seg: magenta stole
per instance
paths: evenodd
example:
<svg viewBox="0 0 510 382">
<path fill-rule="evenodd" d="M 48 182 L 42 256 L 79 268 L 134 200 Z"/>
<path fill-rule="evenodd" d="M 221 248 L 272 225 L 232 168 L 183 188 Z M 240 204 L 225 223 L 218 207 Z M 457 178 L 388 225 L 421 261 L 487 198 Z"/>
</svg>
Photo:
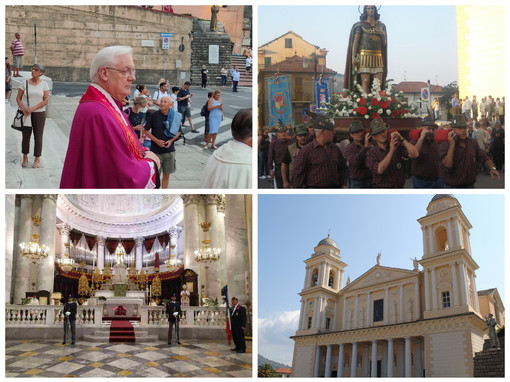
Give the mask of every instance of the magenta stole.
<svg viewBox="0 0 510 382">
<path fill-rule="evenodd" d="M 143 149 L 137 138 L 124 113 L 119 113 L 103 94 L 93 86 L 89 86 L 87 90 L 81 99 L 73 120 L 66 157 L 61 178 L 60 188 L 144 188 L 149 181 L 151 175 L 150 166 L 147 160 L 143 158 Z M 120 111 L 121 103 L 115 100 Z"/>
</svg>

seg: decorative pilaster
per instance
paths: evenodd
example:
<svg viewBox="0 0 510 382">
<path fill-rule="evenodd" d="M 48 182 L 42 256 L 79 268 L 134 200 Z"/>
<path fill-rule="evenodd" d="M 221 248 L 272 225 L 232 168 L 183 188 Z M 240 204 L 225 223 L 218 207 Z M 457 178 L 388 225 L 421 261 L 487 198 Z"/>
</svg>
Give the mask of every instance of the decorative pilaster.
<svg viewBox="0 0 510 382">
<path fill-rule="evenodd" d="M 198 268 L 194 260 L 194 251 L 200 247 L 200 231 L 198 211 L 198 203 L 202 200 L 201 195 L 191 194 L 180 195 L 184 205 L 184 232 L 185 252 L 184 267 L 193 269 L 198 272 Z"/>
<path fill-rule="evenodd" d="M 459 263 L 460 280 L 461 296 L 462 300 L 461 304 L 466 306 L 467 302 L 467 295 L 466 276 L 465 267 L 463 263 Z"/>
<path fill-rule="evenodd" d="M 12 278 L 14 271 L 14 262 L 15 256 L 14 256 L 16 248 L 14 246 L 15 228 L 16 196 L 15 194 L 7 194 L 5 197 L 6 202 L 5 207 L 5 228 L 6 226 L 5 242 L 5 303 L 8 304 L 10 303 L 12 284 Z"/>
<path fill-rule="evenodd" d="M 431 271 L 432 294 L 432 300 L 433 310 L 437 310 L 438 308 L 438 301 L 437 296 L 438 298 L 437 291 L 436 276 L 436 272 L 435 268 L 432 268 Z"/>
<path fill-rule="evenodd" d="M 70 239 L 69 239 L 72 228 L 69 224 L 65 223 L 61 223 L 56 225 L 57 230 L 59 231 L 60 237 L 60 258 L 65 258 L 65 245 L 69 243 Z"/>
<path fill-rule="evenodd" d="M 424 269 L 423 272 L 424 272 L 424 276 L 425 300 L 425 310 L 428 311 L 430 310 L 430 294 L 429 287 L 430 289 L 429 282 L 429 273 L 428 269 Z"/>
</svg>

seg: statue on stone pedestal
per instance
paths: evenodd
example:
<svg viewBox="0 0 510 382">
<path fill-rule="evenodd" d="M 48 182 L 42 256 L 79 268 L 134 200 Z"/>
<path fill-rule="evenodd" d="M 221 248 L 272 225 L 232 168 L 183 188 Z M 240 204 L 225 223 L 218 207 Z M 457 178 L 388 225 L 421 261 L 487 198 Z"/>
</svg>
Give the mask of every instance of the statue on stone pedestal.
<svg viewBox="0 0 510 382">
<path fill-rule="evenodd" d="M 210 31 L 217 31 L 217 13 L 219 12 L 220 6 L 216 5 L 212 5 L 211 8 L 211 14 L 210 27 Z"/>
<path fill-rule="evenodd" d="M 411 259 L 413 262 L 413 269 L 414 271 L 418 271 L 419 270 L 418 267 L 418 261 L 416 257 L 413 260 L 411 257 Z"/>
<path fill-rule="evenodd" d="M 377 263 L 377 265 L 379 265 L 380 267 L 381 263 L 381 253 L 379 252 L 376 259 Z"/>
<path fill-rule="evenodd" d="M 489 330 L 490 348 L 500 348 L 500 345 L 498 337 L 496 331 L 496 327 L 497 323 L 495 319 L 492 314 L 489 314 L 489 317 L 485 320 L 487 325 L 489 328 Z"/>
<path fill-rule="evenodd" d="M 190 301 L 190 293 L 187 289 L 187 285 L 185 284 L 182 285 L 182 290 L 180 294 L 181 298 L 181 306 L 184 307 L 189 307 Z"/>
</svg>

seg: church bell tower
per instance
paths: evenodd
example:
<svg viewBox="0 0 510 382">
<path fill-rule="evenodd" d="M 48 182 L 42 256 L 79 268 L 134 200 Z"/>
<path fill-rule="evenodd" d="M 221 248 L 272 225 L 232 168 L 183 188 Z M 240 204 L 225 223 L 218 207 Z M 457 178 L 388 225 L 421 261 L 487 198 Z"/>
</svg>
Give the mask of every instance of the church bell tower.
<svg viewBox="0 0 510 382">
<path fill-rule="evenodd" d="M 475 272 L 478 266 L 472 257 L 469 231 L 472 227 L 463 212 L 460 204 L 453 195 L 435 195 L 427 207 L 427 215 L 417 220 L 421 225 L 423 236 L 423 256 L 419 263 L 423 266 L 425 295 L 424 319 L 432 318 L 462 313 L 471 312 L 479 313 L 478 297 L 475 280 Z"/>
<path fill-rule="evenodd" d="M 336 325 L 337 300 L 336 296 L 342 288 L 344 270 L 347 265 L 340 259 L 340 251 L 335 242 L 329 236 L 319 242 L 310 258 L 304 261 L 306 265 L 306 270 L 304 286 L 300 294 L 301 298 L 301 308 L 299 326 L 296 334 L 309 334 L 332 330 L 337 330 Z"/>
</svg>

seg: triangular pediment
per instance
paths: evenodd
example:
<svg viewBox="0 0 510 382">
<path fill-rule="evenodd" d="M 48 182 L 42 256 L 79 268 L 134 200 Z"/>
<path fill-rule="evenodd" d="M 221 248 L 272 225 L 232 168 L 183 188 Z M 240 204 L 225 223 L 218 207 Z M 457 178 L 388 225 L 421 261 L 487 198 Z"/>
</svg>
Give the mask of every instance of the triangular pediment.
<svg viewBox="0 0 510 382">
<path fill-rule="evenodd" d="M 383 284 L 389 283 L 413 276 L 419 275 L 417 271 L 376 265 L 362 275 L 346 286 L 342 290 L 342 292 L 352 291 Z"/>
</svg>

